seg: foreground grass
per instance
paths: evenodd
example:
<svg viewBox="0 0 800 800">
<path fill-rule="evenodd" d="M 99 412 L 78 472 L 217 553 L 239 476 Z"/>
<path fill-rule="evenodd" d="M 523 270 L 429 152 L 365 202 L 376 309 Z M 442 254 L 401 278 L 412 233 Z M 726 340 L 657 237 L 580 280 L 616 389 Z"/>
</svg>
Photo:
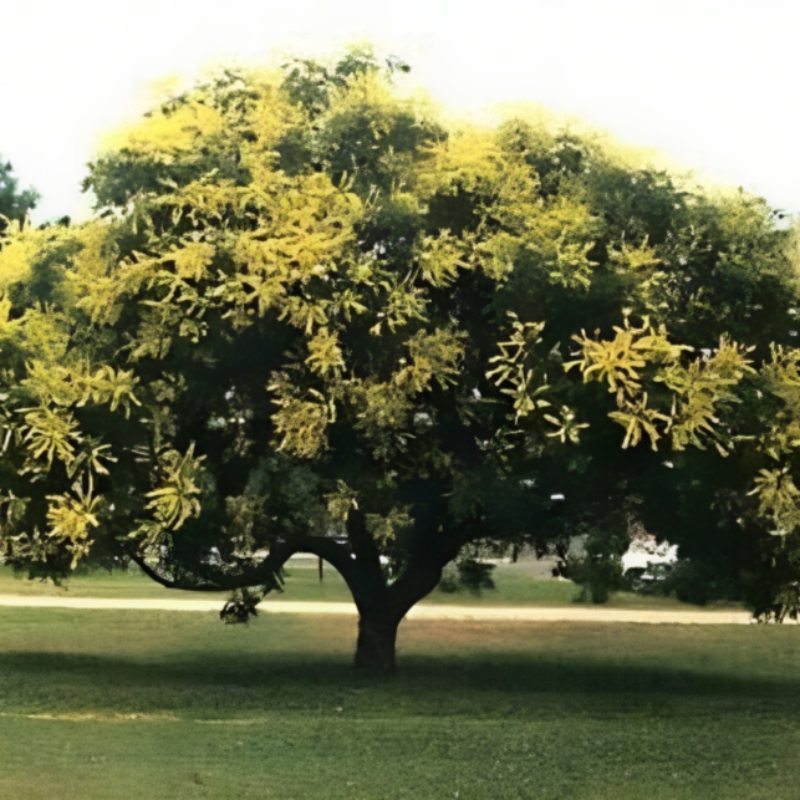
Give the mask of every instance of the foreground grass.
<svg viewBox="0 0 800 800">
<path fill-rule="evenodd" d="M 796 628 L 771 627 L 405 622 L 401 630 L 399 673 L 394 680 L 368 681 L 350 670 L 353 622 L 337 617 L 262 616 L 248 628 L 222 626 L 212 614 L 0 609 L 0 797 L 16 800 L 97 800 L 151 798 L 414 798 L 460 798 L 701 799 L 796 798 L 800 769 L 800 642 Z"/>
<path fill-rule="evenodd" d="M 436 590 L 421 602 L 427 604 L 485 605 L 496 606 L 523 605 L 562 606 L 577 602 L 581 590 L 572 583 L 544 577 L 548 570 L 537 561 L 522 561 L 516 564 L 498 564 L 494 572 L 496 590 L 484 591 L 479 597 L 464 591 L 450 594 Z M 0 565 L 0 594 L 117 598 L 139 597 L 146 598 L 198 598 L 198 593 L 169 590 L 151 580 L 139 572 L 117 572 L 110 574 L 100 571 L 87 575 L 76 575 L 59 587 L 37 581 L 21 580 L 15 577 L 10 567 Z M 266 602 L 277 603 L 284 601 L 351 602 L 352 597 L 341 576 L 330 567 L 325 569 L 323 582 L 319 581 L 316 566 L 292 566 L 286 572 L 285 590 L 282 594 L 272 593 Z M 619 593 L 613 596 L 606 607 L 616 607 L 650 609 L 687 607 L 697 610 L 672 598 L 645 597 L 627 593 Z M 228 595 L 224 593 L 203 593 L 205 597 L 218 596 L 221 606 Z"/>
</svg>

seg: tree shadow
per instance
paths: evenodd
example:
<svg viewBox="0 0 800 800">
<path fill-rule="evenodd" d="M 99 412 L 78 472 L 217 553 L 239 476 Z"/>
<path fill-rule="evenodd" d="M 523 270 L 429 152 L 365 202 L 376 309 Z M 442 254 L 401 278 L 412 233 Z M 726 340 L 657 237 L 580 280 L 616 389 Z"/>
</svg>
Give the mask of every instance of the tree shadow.
<svg viewBox="0 0 800 800">
<path fill-rule="evenodd" d="M 348 710 L 369 714 L 392 708 L 392 714 L 465 714 L 524 713 L 569 699 L 626 707 L 653 702 L 705 701 L 737 704 L 778 700 L 783 704 L 800 705 L 800 678 L 742 675 L 711 668 L 701 670 L 630 663 L 624 664 L 529 655 L 505 654 L 454 657 L 404 656 L 396 675 L 380 680 L 357 674 L 346 656 L 279 654 L 275 655 L 180 653 L 153 662 L 131 656 L 70 654 L 30 651 L 0 653 L 0 707 L 34 710 L 94 708 L 118 711 L 167 711 L 188 715 L 215 713 L 224 715 L 295 711 L 317 711 L 347 706 Z"/>
</svg>

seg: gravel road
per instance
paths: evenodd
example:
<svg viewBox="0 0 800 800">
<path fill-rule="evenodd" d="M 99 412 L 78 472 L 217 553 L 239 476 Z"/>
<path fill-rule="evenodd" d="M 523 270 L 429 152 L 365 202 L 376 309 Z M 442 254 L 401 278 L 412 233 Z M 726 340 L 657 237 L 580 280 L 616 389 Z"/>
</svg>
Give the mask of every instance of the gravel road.
<svg viewBox="0 0 800 800">
<path fill-rule="evenodd" d="M 506 607 L 439 605 L 417 605 L 408 613 L 408 618 L 414 620 L 442 620 L 561 622 L 568 621 L 620 623 L 629 622 L 655 624 L 752 624 L 752 618 L 748 612 L 734 611 L 650 610 L 567 606 L 563 607 Z M 13 607 L 119 610 L 163 610 L 174 611 L 219 612 L 222 604 L 219 599 L 174 600 L 168 599 L 145 599 L 73 598 L 0 595 L 0 606 Z M 355 606 L 350 603 L 327 603 L 282 601 L 262 603 L 259 607 L 261 613 L 332 614 L 356 616 Z"/>
</svg>

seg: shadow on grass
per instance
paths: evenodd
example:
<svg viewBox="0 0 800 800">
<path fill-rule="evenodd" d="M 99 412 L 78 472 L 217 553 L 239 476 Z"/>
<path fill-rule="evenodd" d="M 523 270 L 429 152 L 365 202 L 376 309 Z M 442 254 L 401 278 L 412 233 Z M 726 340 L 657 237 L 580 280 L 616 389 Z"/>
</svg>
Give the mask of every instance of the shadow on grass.
<svg viewBox="0 0 800 800">
<path fill-rule="evenodd" d="M 350 711 L 364 713 L 423 714 L 463 714 L 524 713 L 568 695 L 634 707 L 652 697 L 678 701 L 776 700 L 795 706 L 800 700 L 800 678 L 728 674 L 719 669 L 698 670 L 637 664 L 621 664 L 513 655 L 454 657 L 405 656 L 394 677 L 371 680 L 355 672 L 346 657 L 328 655 L 302 658 L 283 654 L 259 657 L 247 653 L 230 656 L 183 653 L 154 662 L 109 655 L 86 655 L 25 651 L 0 654 L 0 705 L 22 709 L 53 709 L 104 708 L 119 711 L 166 710 L 187 715 L 261 713 L 284 711 L 316 711 L 345 703 Z"/>
</svg>

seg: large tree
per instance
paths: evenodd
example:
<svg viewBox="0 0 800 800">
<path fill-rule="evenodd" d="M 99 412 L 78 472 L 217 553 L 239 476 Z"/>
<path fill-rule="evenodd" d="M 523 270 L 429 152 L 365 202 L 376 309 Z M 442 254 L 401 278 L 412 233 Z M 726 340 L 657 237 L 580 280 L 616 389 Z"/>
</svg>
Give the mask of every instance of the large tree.
<svg viewBox="0 0 800 800">
<path fill-rule="evenodd" d="M 315 553 L 342 573 L 360 613 L 356 664 L 392 669 L 397 626 L 409 609 L 437 585 L 444 566 L 477 542 L 563 549 L 575 534 L 587 534 L 590 581 L 612 570 L 635 522 L 678 544 L 695 569 L 710 569 L 722 593 L 747 597 L 758 614 L 778 616 L 795 607 L 800 511 L 794 479 L 800 442 L 800 351 L 793 348 L 796 286 L 791 236 L 763 201 L 741 192 L 715 194 L 646 164 L 603 138 L 524 113 L 492 128 L 445 125 L 429 102 L 400 94 L 392 84 L 405 65 L 355 51 L 333 66 L 296 60 L 277 75 L 228 72 L 158 107 L 91 166 L 86 184 L 97 195 L 97 217 L 86 225 L 37 231 L 10 229 L 0 256 L 0 424 L 2 428 L 0 548 L 5 560 L 38 575 L 64 576 L 81 560 L 131 560 L 164 586 L 234 592 L 227 616 L 244 618 L 263 595 L 282 586 L 281 566 L 295 552 Z"/>
</svg>

